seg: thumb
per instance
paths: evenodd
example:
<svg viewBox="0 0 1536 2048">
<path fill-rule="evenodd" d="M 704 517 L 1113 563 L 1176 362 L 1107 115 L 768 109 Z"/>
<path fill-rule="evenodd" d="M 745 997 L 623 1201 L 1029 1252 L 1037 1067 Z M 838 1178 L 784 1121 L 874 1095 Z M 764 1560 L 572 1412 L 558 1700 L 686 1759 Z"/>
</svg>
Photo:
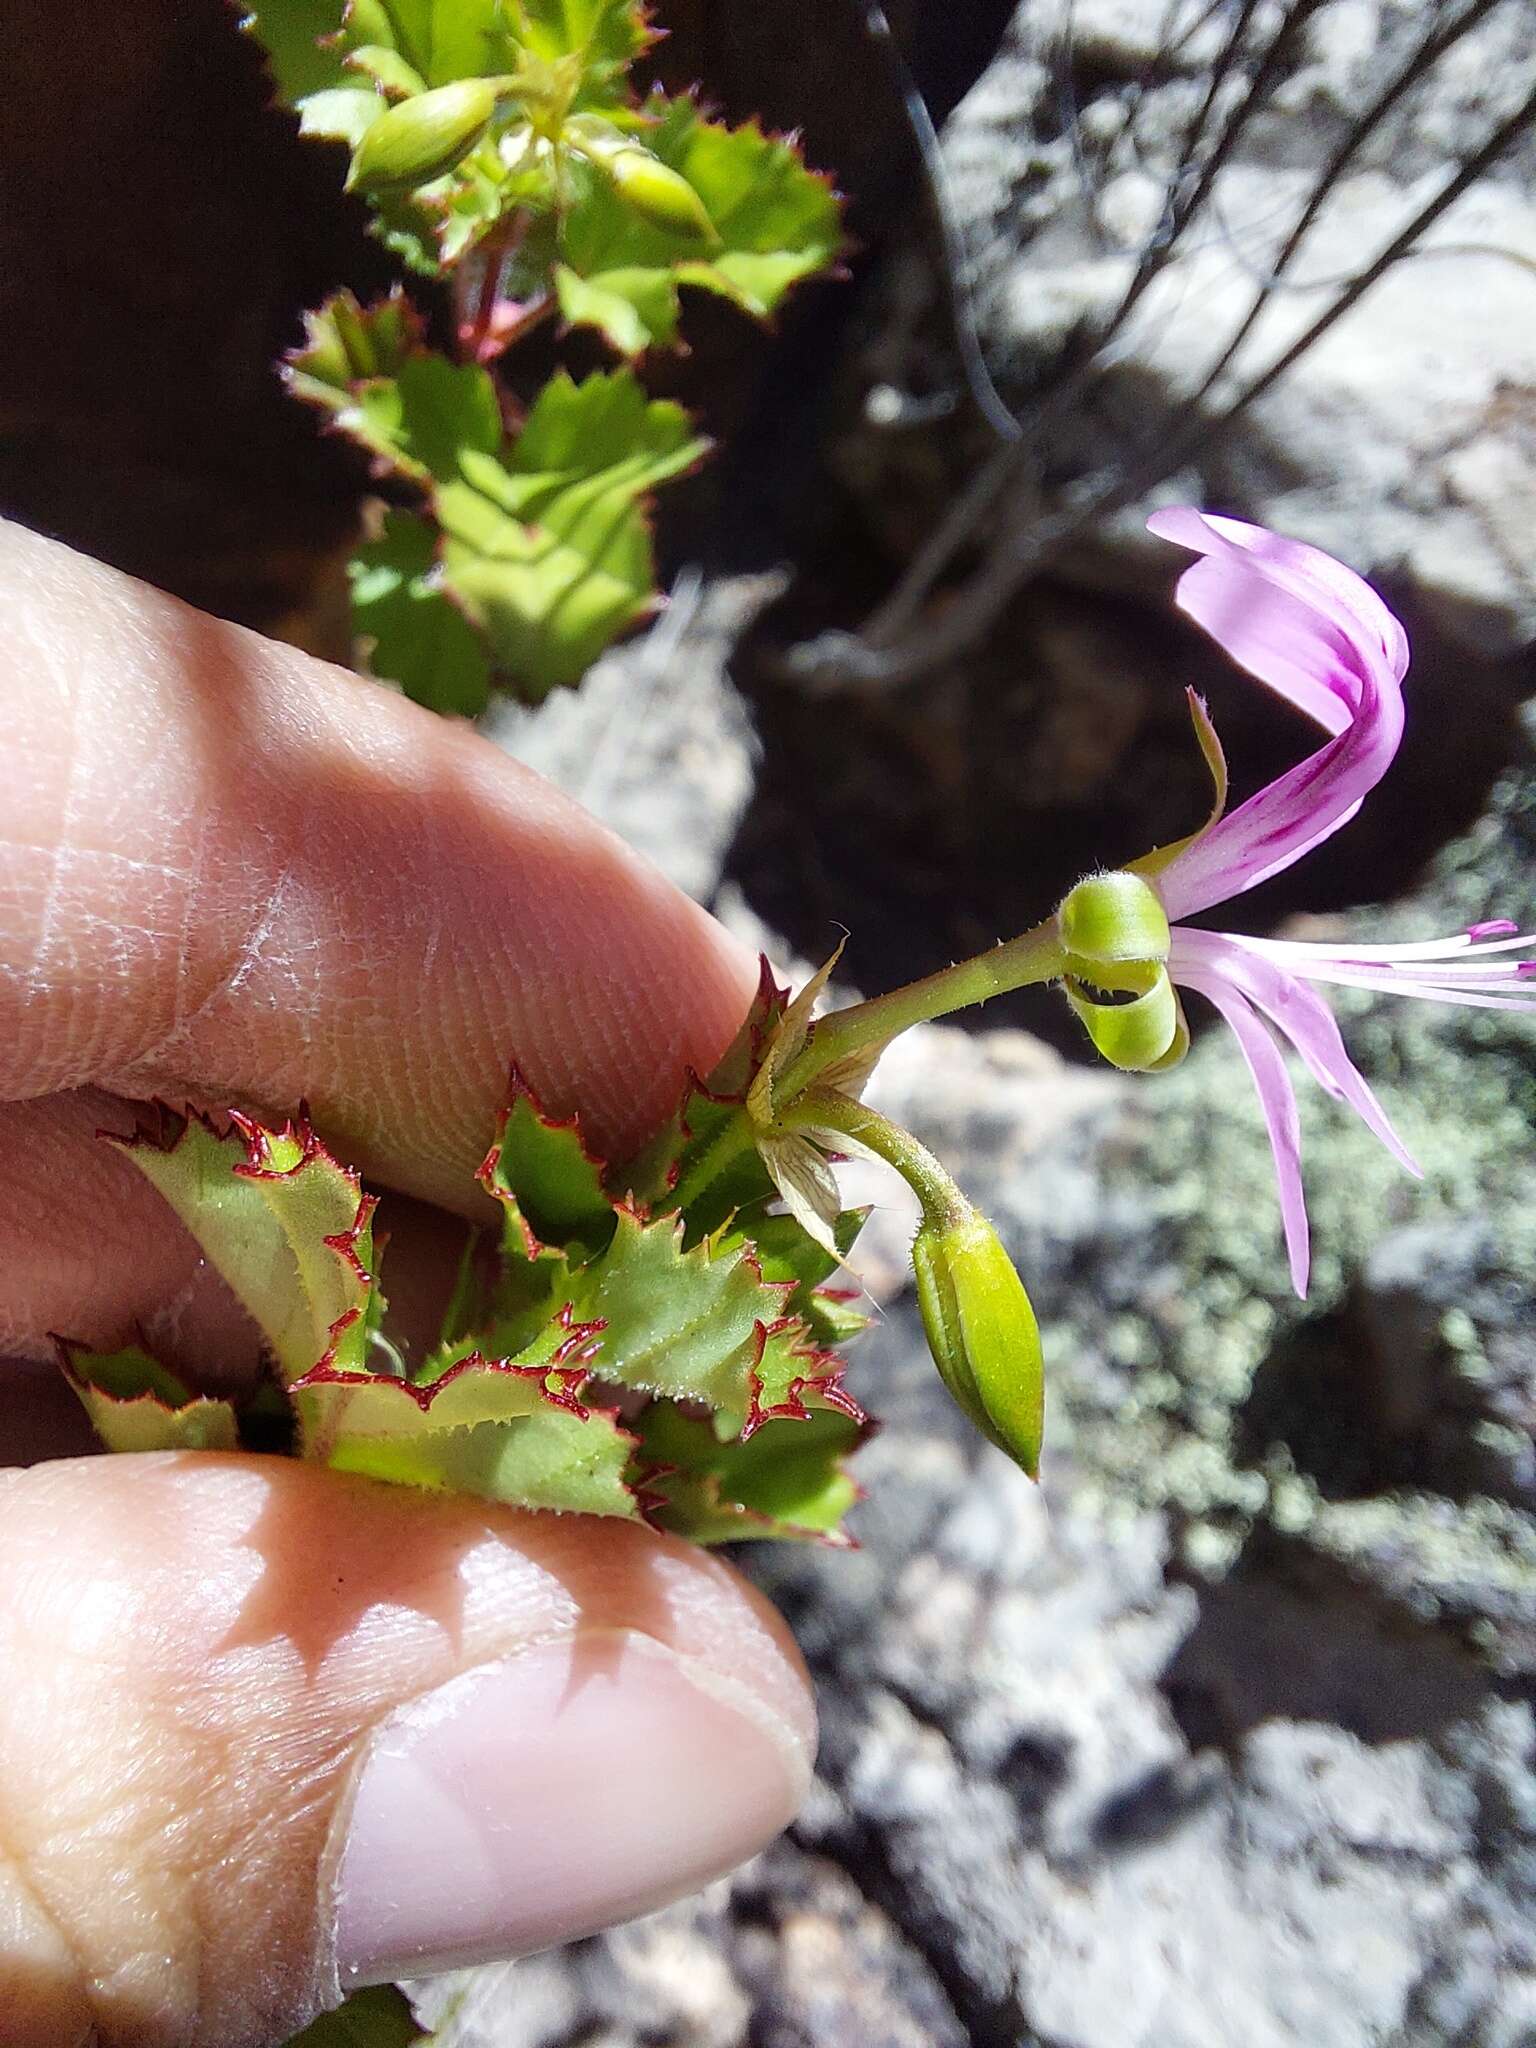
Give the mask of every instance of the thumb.
<svg viewBox="0 0 1536 2048">
<path fill-rule="evenodd" d="M 690 1547 L 627 1524 L 524 1514 L 398 1490 L 280 1460 L 169 1455 L 59 1462 L 0 1477 L 0 2011 L 6 2048 L 271 2048 L 354 1985 L 512 1955 L 582 1935 L 696 1889 L 754 1852 L 790 1819 L 808 1782 L 815 1728 L 802 1668 L 781 1622 L 729 1568 Z"/>
</svg>

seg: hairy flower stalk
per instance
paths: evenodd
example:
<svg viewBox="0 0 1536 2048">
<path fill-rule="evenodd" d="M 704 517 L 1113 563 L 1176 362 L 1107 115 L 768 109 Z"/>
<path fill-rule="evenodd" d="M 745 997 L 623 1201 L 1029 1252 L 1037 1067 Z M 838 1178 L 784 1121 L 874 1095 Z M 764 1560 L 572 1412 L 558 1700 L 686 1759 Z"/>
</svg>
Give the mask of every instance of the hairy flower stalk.
<svg viewBox="0 0 1536 2048">
<path fill-rule="evenodd" d="M 924 1208 L 913 1259 L 928 1340 L 950 1391 L 984 1431 L 1033 1471 L 1039 1419 L 1038 1339 L 1027 1299 L 993 1234 L 922 1146 L 856 1101 L 884 1045 L 911 1025 L 1035 982 L 1058 982 L 1101 1055 L 1125 1071 L 1159 1071 L 1182 1060 L 1190 1039 L 1177 991 L 1203 996 L 1231 1028 L 1254 1080 L 1273 1152 L 1292 1282 L 1305 1295 L 1310 1259 L 1296 1096 L 1281 1048 L 1288 1043 L 1323 1089 L 1349 1106 L 1410 1173 L 1419 1170 L 1348 1051 L 1318 984 L 1361 987 L 1454 1004 L 1536 1012 L 1536 935 L 1494 918 L 1458 935 L 1402 945 L 1320 945 L 1207 930 L 1176 921 L 1201 914 L 1291 867 L 1349 821 L 1392 763 L 1403 735 L 1408 642 L 1399 622 L 1368 584 L 1320 551 L 1239 522 L 1178 507 L 1154 515 L 1150 529 L 1201 557 L 1179 580 L 1177 602 L 1243 669 L 1325 729 L 1325 744 L 1229 814 L 1225 757 L 1202 700 L 1189 693 L 1195 733 L 1215 784 L 1212 812 L 1202 829 L 1115 872 L 1089 876 L 1066 895 L 1055 916 L 1012 941 L 896 991 L 811 1022 L 811 1011 L 836 962 L 836 954 L 790 1006 L 764 1056 L 744 1110 L 753 1138 L 786 1204 L 818 1242 L 830 1248 L 839 1199 L 829 1159 L 850 1150 L 873 1153 L 904 1173 Z"/>
</svg>

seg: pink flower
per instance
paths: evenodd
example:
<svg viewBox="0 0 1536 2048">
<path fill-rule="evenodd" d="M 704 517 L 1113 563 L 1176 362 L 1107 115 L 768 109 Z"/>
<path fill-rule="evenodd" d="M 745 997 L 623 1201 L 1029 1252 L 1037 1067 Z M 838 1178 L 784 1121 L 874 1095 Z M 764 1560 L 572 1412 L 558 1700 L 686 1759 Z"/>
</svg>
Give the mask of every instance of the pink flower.
<svg viewBox="0 0 1536 2048">
<path fill-rule="evenodd" d="M 1396 756 L 1404 725 L 1402 683 L 1409 659 L 1404 629 L 1374 591 L 1352 572 L 1318 550 L 1237 521 L 1178 507 L 1156 513 L 1150 530 L 1202 557 L 1179 580 L 1176 602 L 1243 668 L 1326 729 L 1326 744 L 1226 816 L 1226 767 L 1203 703 L 1191 694 L 1191 711 L 1216 784 L 1214 815 L 1193 837 L 1133 865 L 1159 895 L 1170 920 L 1207 910 L 1291 866 L 1351 819 Z M 1208 999 L 1232 1028 L 1254 1079 L 1274 1153 L 1292 1280 L 1305 1296 L 1310 1252 L 1295 1095 L 1279 1041 L 1288 1041 L 1317 1082 L 1351 1107 L 1410 1173 L 1420 1172 L 1345 1048 L 1333 1014 L 1313 983 L 1360 986 L 1455 1004 L 1536 1011 L 1536 936 L 1496 919 L 1455 937 L 1407 945 L 1327 946 L 1210 932 L 1173 924 L 1167 966 L 1173 982 Z"/>
</svg>

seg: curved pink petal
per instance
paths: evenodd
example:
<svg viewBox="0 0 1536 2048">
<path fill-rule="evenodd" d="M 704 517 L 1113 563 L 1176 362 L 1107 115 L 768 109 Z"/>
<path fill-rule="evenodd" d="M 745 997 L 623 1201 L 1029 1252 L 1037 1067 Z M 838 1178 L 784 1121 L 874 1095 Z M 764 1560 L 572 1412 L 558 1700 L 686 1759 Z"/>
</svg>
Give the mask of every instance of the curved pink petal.
<svg viewBox="0 0 1536 2048">
<path fill-rule="evenodd" d="M 1148 520 L 1152 531 L 1204 557 L 1178 580 L 1177 602 L 1235 661 L 1334 735 L 1327 744 L 1189 844 L 1159 877 L 1159 889 L 1171 917 L 1187 916 L 1239 893 L 1287 867 L 1347 821 L 1396 756 L 1403 729 L 1401 682 L 1409 660 L 1406 638 L 1397 619 L 1364 581 L 1320 551 L 1234 520 L 1171 507 Z"/>
<path fill-rule="evenodd" d="M 1293 1287 L 1300 1298 L 1306 1297 L 1310 1261 L 1309 1232 L 1300 1167 L 1300 1127 L 1294 1091 L 1282 1055 L 1265 1024 L 1241 991 L 1220 973 L 1197 967 L 1180 975 L 1181 984 L 1209 1000 L 1234 1032 L 1255 1084 L 1272 1148 Z"/>
<path fill-rule="evenodd" d="M 1258 1007 L 1293 1045 L 1315 1080 L 1329 1093 L 1351 1108 L 1406 1171 L 1421 1178 L 1421 1170 L 1398 1136 L 1373 1090 L 1350 1058 L 1336 1020 L 1326 1001 L 1299 976 L 1235 936 L 1179 928 L 1173 931 L 1168 969 L 1176 982 L 1183 982 L 1187 970 L 1222 977 Z"/>
</svg>

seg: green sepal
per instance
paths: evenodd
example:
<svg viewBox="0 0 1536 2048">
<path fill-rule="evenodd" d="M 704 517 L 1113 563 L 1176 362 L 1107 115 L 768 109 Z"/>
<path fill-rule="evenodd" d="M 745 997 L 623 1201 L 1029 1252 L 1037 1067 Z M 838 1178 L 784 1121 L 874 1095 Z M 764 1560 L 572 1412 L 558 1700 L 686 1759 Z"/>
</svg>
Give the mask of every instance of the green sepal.
<svg viewBox="0 0 1536 2048">
<path fill-rule="evenodd" d="M 724 296 L 755 318 L 768 319 L 791 286 L 834 262 L 843 238 L 838 201 L 826 180 L 807 169 L 791 143 L 766 134 L 754 123 L 733 129 L 704 120 L 691 100 L 667 103 L 642 135 L 645 151 L 697 199 L 697 212 L 668 225 L 656 214 L 644 219 L 612 178 L 594 177 L 564 223 L 556 285 L 566 321 L 598 327 L 614 348 L 631 357 L 650 347 L 677 343 L 680 285 L 691 285 Z M 709 247 L 701 247 L 701 218 L 714 233 Z"/>
<path fill-rule="evenodd" d="M 58 1348 L 63 1371 L 107 1451 L 144 1452 L 170 1450 L 231 1451 L 240 1447 L 235 1408 L 226 1399 L 198 1397 L 177 1377 L 141 1347 L 129 1347 L 111 1354 L 96 1353 L 81 1345 L 60 1341 Z"/>
<path fill-rule="evenodd" d="M 820 1410 L 804 1420 L 771 1421 L 745 1441 L 721 1443 L 708 1426 L 663 1400 L 645 1411 L 633 1476 L 652 1522 L 704 1546 L 744 1540 L 808 1540 L 847 1546 L 842 1520 L 861 1493 L 842 1463 L 866 1434 L 859 1422 L 834 1410 Z"/>
<path fill-rule="evenodd" d="M 1069 959 L 1096 964 L 1165 961 L 1172 943 L 1166 911 L 1152 886 L 1139 874 L 1124 870 L 1093 875 L 1079 882 L 1063 899 L 1056 916 L 1062 945 Z"/>
<path fill-rule="evenodd" d="M 1062 982 L 1069 1004 L 1102 1057 L 1122 1071 L 1139 1072 L 1159 1070 L 1176 1063 L 1188 1046 L 1188 1034 L 1171 978 L 1163 966 L 1136 964 L 1113 970 L 1103 967 L 1095 968 L 1095 980 L 1104 987 L 1139 988 L 1129 1001 L 1119 1003 L 1099 1002 L 1084 984 L 1069 975 Z"/>
<path fill-rule="evenodd" d="M 436 2037 L 417 2021 L 404 1994 L 395 1986 L 381 1984 L 351 1994 L 338 2009 L 322 2015 L 289 2041 L 286 2048 L 426 2048 Z"/>
</svg>

